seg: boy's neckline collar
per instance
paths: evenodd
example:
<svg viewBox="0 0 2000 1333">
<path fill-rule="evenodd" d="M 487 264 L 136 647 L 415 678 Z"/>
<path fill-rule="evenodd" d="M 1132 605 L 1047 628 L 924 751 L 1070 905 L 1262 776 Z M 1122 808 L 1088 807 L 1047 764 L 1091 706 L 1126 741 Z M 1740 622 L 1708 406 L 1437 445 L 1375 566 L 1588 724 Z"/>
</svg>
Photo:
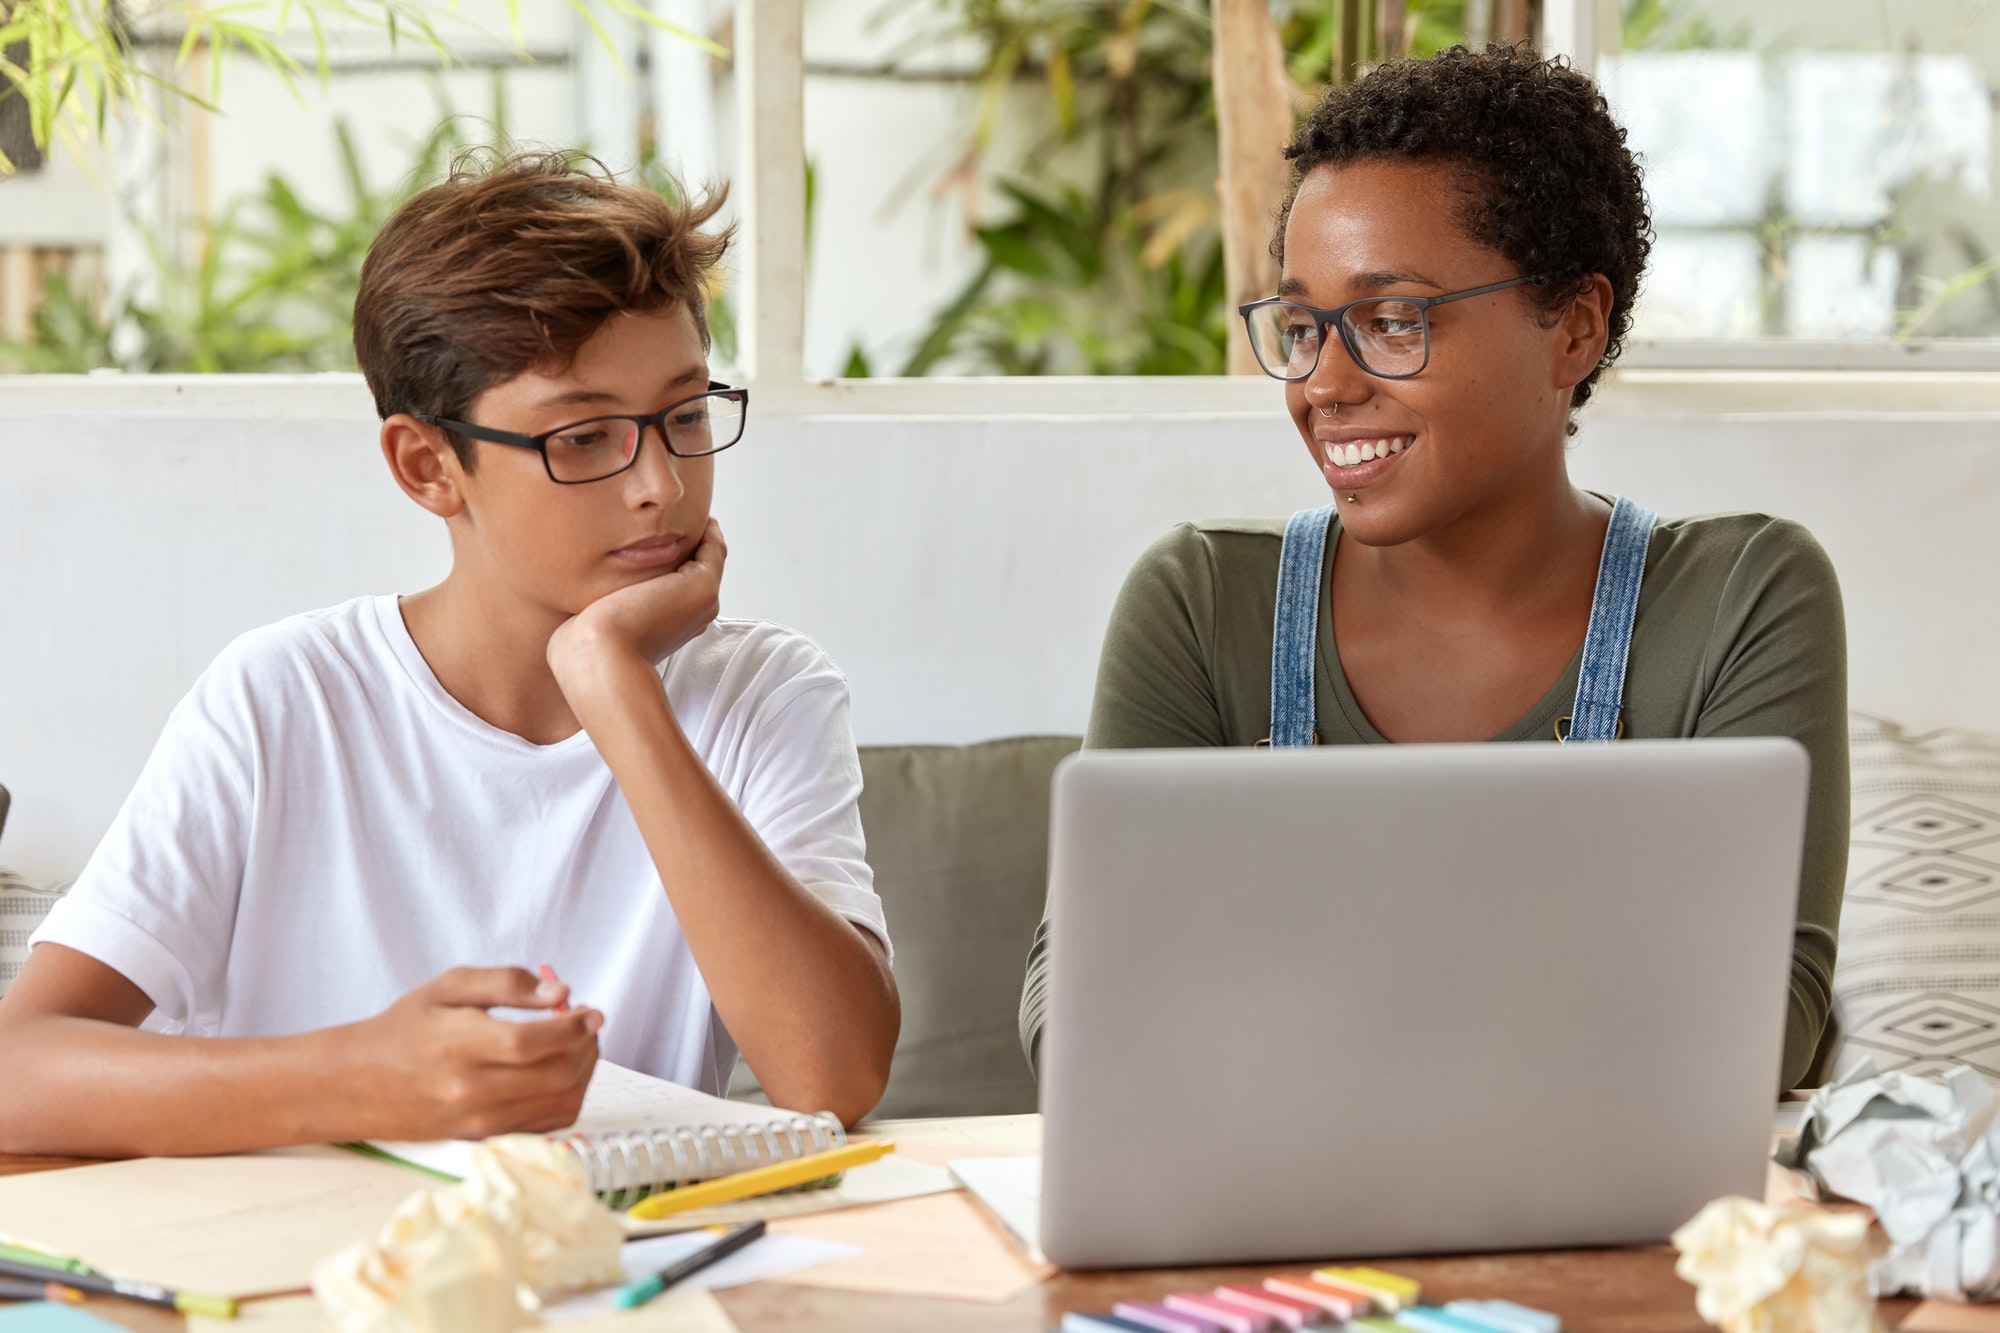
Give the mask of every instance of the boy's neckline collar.
<svg viewBox="0 0 2000 1333">
<path fill-rule="evenodd" d="M 544 746 L 489 723 L 467 708 L 443 686 L 419 649 L 403 617 L 398 594 L 383 594 L 373 599 L 380 630 L 414 688 L 433 707 L 456 726 L 488 744 L 499 746 L 517 754 L 556 758 L 580 752 L 596 753 L 594 745 L 582 727 L 565 739 Z"/>
</svg>

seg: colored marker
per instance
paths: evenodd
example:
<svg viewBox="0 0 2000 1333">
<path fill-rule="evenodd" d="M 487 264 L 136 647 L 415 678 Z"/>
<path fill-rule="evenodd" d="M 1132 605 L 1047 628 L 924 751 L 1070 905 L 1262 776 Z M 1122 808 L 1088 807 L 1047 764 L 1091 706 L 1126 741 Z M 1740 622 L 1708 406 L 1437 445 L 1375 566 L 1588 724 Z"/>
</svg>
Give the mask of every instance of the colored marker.
<svg viewBox="0 0 2000 1333">
<path fill-rule="evenodd" d="M 1111 1314 L 1096 1313 L 1070 1312 L 1063 1315 L 1059 1333 L 1158 1333 L 1152 1326 L 1138 1323 Z"/>
<path fill-rule="evenodd" d="M 1348 1327 L 1361 1333 L 1408 1333 L 1408 1329 L 1389 1318 L 1376 1316 L 1353 1321 Z"/>
<path fill-rule="evenodd" d="M 1418 1280 L 1383 1270 L 1363 1266 L 1359 1267 L 1348 1267 L 1338 1270 L 1352 1278 L 1396 1292 L 1412 1304 L 1419 1303 L 1421 1296 L 1422 1286 Z"/>
<path fill-rule="evenodd" d="M 1282 1276 L 1265 1279 L 1264 1286 L 1268 1290 L 1315 1304 L 1339 1321 L 1355 1320 L 1371 1312 L 1369 1297 L 1349 1288 L 1304 1277 Z"/>
<path fill-rule="evenodd" d="M 1418 1305 L 1421 1297 L 1421 1284 L 1409 1278 L 1366 1267 L 1330 1267 L 1316 1271 L 1313 1276 L 1320 1281 L 1336 1282 L 1357 1288 L 1369 1295 L 1388 1312 L 1392 1313 Z"/>
<path fill-rule="evenodd" d="M 551 965 L 545 962 L 539 965 L 538 974 L 543 981 L 561 984 L 559 978 Z M 570 1006 L 566 1001 L 554 1007 L 554 1012 L 559 1014 L 569 1012 Z"/>
<path fill-rule="evenodd" d="M 37 1282 L 0 1277 L 0 1300 L 44 1300 L 74 1304 L 81 1303 L 84 1297 L 82 1292 L 74 1288 L 53 1282 Z"/>
<path fill-rule="evenodd" d="M 1332 1270 L 1322 1269 L 1314 1273 L 1310 1280 L 1321 1287 L 1342 1293 L 1363 1305 L 1354 1318 L 1375 1313 L 1380 1309 L 1383 1293 L 1378 1289 L 1367 1288 L 1358 1283 L 1335 1276 Z"/>
<path fill-rule="evenodd" d="M 1501 1333 L 1560 1333 L 1561 1321 L 1558 1315 L 1503 1300 L 1460 1300 L 1447 1302 L 1444 1309 L 1461 1317 L 1483 1323 Z"/>
<path fill-rule="evenodd" d="M 1269 1333 L 1273 1320 L 1269 1315 L 1222 1302 L 1211 1296 L 1195 1293 L 1167 1295 L 1163 1303 L 1170 1309 L 1203 1317 L 1218 1324 L 1229 1333 Z"/>
<path fill-rule="evenodd" d="M 1263 1289 L 1227 1283 L 1214 1289 L 1214 1295 L 1218 1300 L 1267 1314 L 1288 1330 L 1296 1330 L 1323 1322 L 1325 1315 L 1323 1307 Z"/>
<path fill-rule="evenodd" d="M 39 1270 L 59 1270 L 64 1272 L 87 1273 L 94 1271 L 81 1261 L 20 1244 L 0 1242 L 0 1259 L 20 1264 L 34 1265 Z"/>
<path fill-rule="evenodd" d="M 1395 1317 L 1395 1323 L 1415 1333 L 1494 1333 L 1491 1326 L 1475 1319 L 1439 1307 L 1418 1307 L 1398 1312 Z"/>
<path fill-rule="evenodd" d="M 1163 1304 L 1146 1302 L 1121 1302 L 1113 1306 L 1113 1314 L 1161 1333 L 1227 1333 L 1221 1325 L 1204 1317 L 1171 1309 Z"/>
<path fill-rule="evenodd" d="M 679 1282 L 752 1243 L 765 1234 L 766 1222 L 760 1219 L 735 1227 L 707 1246 L 685 1257 L 656 1274 L 630 1282 L 616 1292 L 616 1302 L 620 1309 L 632 1309 L 644 1304 Z"/>
<path fill-rule="evenodd" d="M 235 1318 L 238 1304 L 233 1299 L 186 1292 L 175 1292 L 156 1285 L 108 1277 L 98 1274 L 66 1272 L 61 1275 L 61 1285 L 86 1292 L 118 1296 L 187 1313 L 195 1313 L 224 1318 Z M 52 1272 L 48 1266 L 0 1259 L 0 1275 L 46 1283 L 51 1280 Z"/>
</svg>

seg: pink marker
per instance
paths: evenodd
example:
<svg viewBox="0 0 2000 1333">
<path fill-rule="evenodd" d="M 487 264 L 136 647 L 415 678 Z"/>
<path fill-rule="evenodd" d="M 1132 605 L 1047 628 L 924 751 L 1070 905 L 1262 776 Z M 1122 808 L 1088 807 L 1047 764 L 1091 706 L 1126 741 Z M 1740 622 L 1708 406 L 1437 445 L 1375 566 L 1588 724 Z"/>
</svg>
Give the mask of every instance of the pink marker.
<svg viewBox="0 0 2000 1333">
<path fill-rule="evenodd" d="M 1225 1303 L 1211 1296 L 1190 1293 L 1169 1295 L 1162 1302 L 1170 1309 L 1201 1316 L 1221 1325 L 1229 1333 L 1267 1333 L 1274 1321 L 1269 1315 Z"/>
<path fill-rule="evenodd" d="M 1370 1302 L 1352 1291 L 1306 1278 L 1275 1276 L 1266 1278 L 1263 1285 L 1269 1291 L 1318 1305 L 1338 1320 L 1349 1321 L 1369 1314 Z"/>
<path fill-rule="evenodd" d="M 1231 1284 L 1216 1287 L 1213 1294 L 1217 1300 L 1266 1314 L 1290 1331 L 1325 1322 L 1325 1311 L 1322 1307 L 1252 1287 Z"/>
<path fill-rule="evenodd" d="M 559 979 L 552 966 L 547 963 L 541 963 L 538 969 L 538 975 L 543 981 L 561 984 Z M 570 1008 L 569 1003 L 565 1002 L 555 1007 L 554 1012 L 559 1014 L 568 1012 Z"/>
</svg>

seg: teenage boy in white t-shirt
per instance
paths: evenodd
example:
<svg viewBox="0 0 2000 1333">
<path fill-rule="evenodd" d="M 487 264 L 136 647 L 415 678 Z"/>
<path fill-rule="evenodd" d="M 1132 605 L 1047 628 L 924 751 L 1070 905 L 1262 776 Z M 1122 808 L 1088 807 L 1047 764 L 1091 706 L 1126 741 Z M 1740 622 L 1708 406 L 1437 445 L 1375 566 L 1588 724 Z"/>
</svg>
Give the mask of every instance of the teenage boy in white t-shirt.
<svg viewBox="0 0 2000 1333">
<path fill-rule="evenodd" d="M 447 523 L 455 560 L 444 583 L 411 597 L 365 597 L 247 634 L 225 650 L 175 711 L 135 790 L 73 890 L 50 916 L 0 1014 L 0 1152 L 101 1156 L 218 1153 L 294 1143 L 552 1130 L 572 1122 L 598 1056 L 717 1093 L 741 1050 L 776 1105 L 859 1119 L 882 1094 L 900 1019 L 882 912 L 865 862 L 845 677 L 810 639 L 766 623 L 716 618 L 726 548 L 710 512 L 714 452 L 736 441 L 746 396 L 709 381 L 703 287 L 727 240 L 701 232 L 721 200 L 679 208 L 558 155 L 467 166 L 402 207 L 370 249 L 355 308 L 355 349 L 382 418 L 381 450 L 404 493 Z M 525 969 L 546 962 L 567 986 Z"/>
</svg>

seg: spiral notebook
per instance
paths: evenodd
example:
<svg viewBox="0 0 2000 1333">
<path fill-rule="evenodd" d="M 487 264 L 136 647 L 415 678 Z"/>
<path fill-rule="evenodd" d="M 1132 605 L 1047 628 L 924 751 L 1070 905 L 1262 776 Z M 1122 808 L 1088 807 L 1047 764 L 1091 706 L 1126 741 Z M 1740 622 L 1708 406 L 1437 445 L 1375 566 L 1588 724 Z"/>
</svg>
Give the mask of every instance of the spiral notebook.
<svg viewBox="0 0 2000 1333">
<path fill-rule="evenodd" d="M 756 1104 L 730 1101 L 600 1060 L 575 1125 L 548 1136 L 570 1148 L 584 1164 L 593 1190 L 614 1207 L 626 1206 L 644 1195 L 840 1147 L 847 1137 L 837 1118 L 829 1114 L 805 1115 Z M 469 1172 L 474 1140 L 429 1142 L 372 1141 L 363 1148 L 447 1177 L 461 1178 Z"/>
</svg>

